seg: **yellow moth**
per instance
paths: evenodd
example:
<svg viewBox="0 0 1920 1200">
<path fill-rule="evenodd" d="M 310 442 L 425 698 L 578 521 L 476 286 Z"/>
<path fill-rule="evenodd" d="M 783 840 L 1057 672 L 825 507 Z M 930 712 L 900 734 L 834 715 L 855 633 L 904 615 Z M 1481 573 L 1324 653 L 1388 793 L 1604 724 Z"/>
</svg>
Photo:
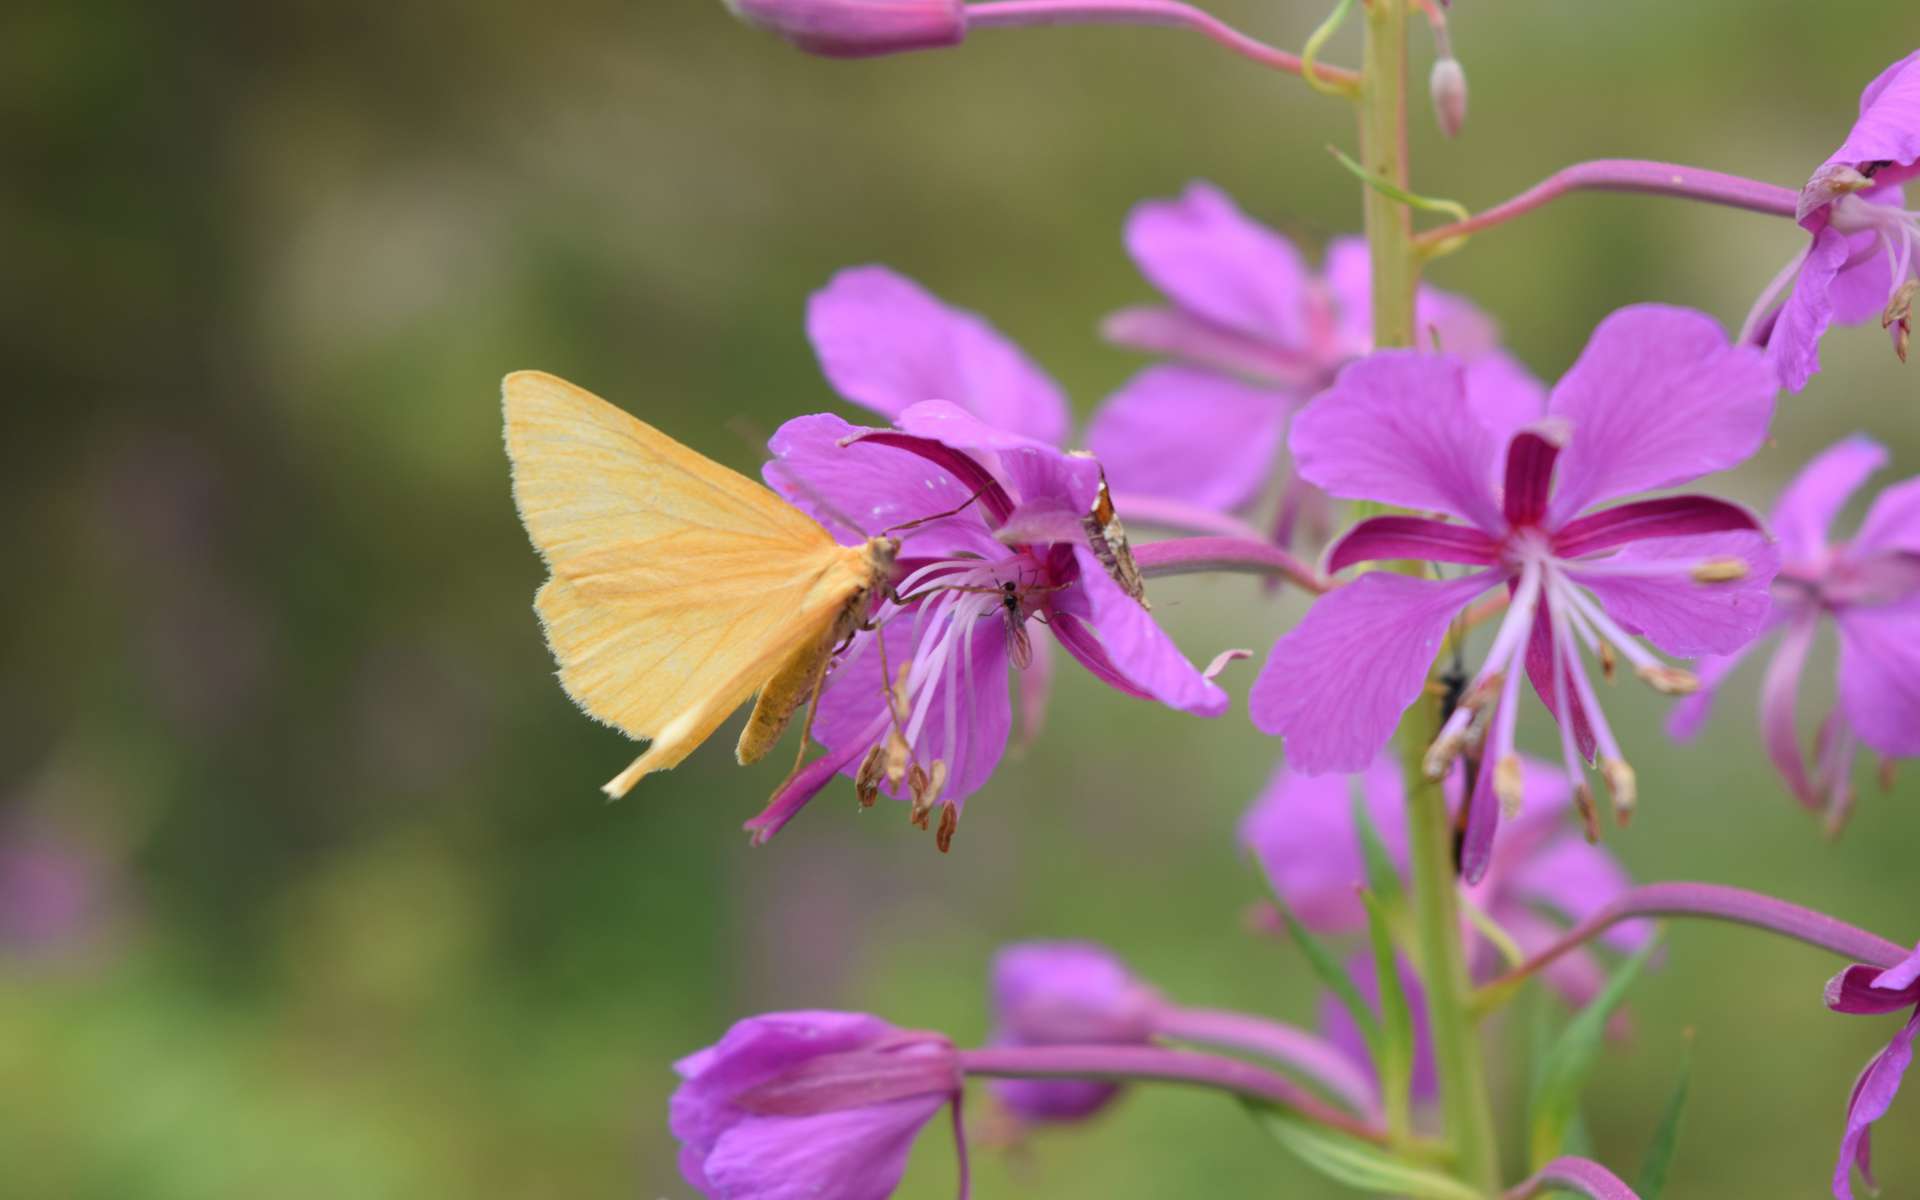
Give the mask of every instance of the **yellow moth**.
<svg viewBox="0 0 1920 1200">
<path fill-rule="evenodd" d="M 888 589 L 899 542 L 882 536 L 855 546 L 841 545 L 817 522 L 756 481 L 719 465 L 607 402 L 552 375 L 525 370 L 503 380 L 505 435 L 518 514 L 551 573 L 534 601 L 567 694 L 591 716 L 651 745 L 602 789 L 619 798 L 646 774 L 676 766 L 749 697 L 759 696 L 736 749 L 740 763 L 753 763 L 772 748 L 802 703 L 817 694 L 835 648 L 866 622 L 873 598 Z"/>
</svg>

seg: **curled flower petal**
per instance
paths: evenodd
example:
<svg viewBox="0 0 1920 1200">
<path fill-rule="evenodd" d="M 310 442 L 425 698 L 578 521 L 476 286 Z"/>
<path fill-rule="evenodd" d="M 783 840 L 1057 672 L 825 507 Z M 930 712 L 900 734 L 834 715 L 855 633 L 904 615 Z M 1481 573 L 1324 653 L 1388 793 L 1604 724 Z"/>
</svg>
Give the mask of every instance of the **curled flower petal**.
<svg viewBox="0 0 1920 1200">
<path fill-rule="evenodd" d="M 1833 1191 L 1838 1200 L 1854 1200 L 1851 1185 L 1852 1170 L 1857 1166 L 1870 1187 L 1875 1186 L 1871 1169 L 1871 1125 L 1888 1111 L 1912 1060 L 1916 1035 L 1920 1035 L 1920 1010 L 1895 1036 L 1888 1046 L 1872 1059 L 1857 1080 L 1848 1108 L 1845 1130 L 1833 1179 Z"/>
<path fill-rule="evenodd" d="M 1079 589 L 1062 602 L 1066 611 L 1086 621 L 1098 633 L 1100 644 L 1115 669 L 1141 692 L 1169 706 L 1201 716 L 1219 716 L 1229 704 L 1228 695 L 1196 669 L 1151 616 L 1108 575 L 1090 549 L 1077 545 L 1073 551 L 1079 562 Z"/>
<path fill-rule="evenodd" d="M 1890 164 L 1876 179 L 1893 183 L 1910 176 L 1920 156 L 1920 50 L 1890 65 L 1862 91 L 1858 120 L 1841 146 L 1830 155 L 1822 167 L 1837 165 L 1859 168 L 1872 164 Z"/>
</svg>

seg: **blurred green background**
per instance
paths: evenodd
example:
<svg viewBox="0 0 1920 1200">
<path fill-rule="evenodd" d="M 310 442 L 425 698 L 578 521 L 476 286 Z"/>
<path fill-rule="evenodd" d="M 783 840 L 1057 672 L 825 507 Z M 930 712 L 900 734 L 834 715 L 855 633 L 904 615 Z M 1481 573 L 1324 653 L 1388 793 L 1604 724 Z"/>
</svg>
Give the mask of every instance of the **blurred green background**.
<svg viewBox="0 0 1920 1200">
<path fill-rule="evenodd" d="M 949 857 L 886 806 L 863 816 L 836 790 L 763 850 L 739 834 L 779 771 L 735 769 L 723 743 L 610 807 L 595 790 L 632 752 L 560 694 L 528 604 L 542 572 L 513 515 L 499 433 L 498 377 L 534 365 L 587 384 L 721 460 L 750 469 L 761 437 L 789 414 L 835 407 L 801 335 L 804 298 L 841 265 L 884 261 L 998 322 L 1068 386 L 1082 415 L 1139 364 L 1093 337 L 1102 313 L 1149 296 L 1118 245 L 1128 207 L 1205 177 L 1312 246 L 1357 224 L 1357 191 L 1322 148 L 1353 141 L 1342 106 L 1173 31 L 983 33 L 959 52 L 853 64 L 807 59 L 698 0 L 448 5 L 98 1 L 16 6 L 0 17 L 0 341 L 8 368 L 0 529 L 10 550 L 0 673 L 0 822 L 59 930 L 0 949 L 0 1192 L 9 1197 L 685 1196 L 664 1124 L 671 1060 L 769 1007 L 851 1006 L 972 1041 L 984 1034 L 983 970 L 998 943 L 1041 935 L 1103 939 L 1179 998 L 1312 1020 L 1314 993 L 1297 958 L 1242 931 L 1255 883 L 1235 862 L 1231 828 L 1276 757 L 1240 711 L 1205 725 L 1128 700 L 1063 670 L 1047 736 L 974 799 Z M 1417 111 L 1416 187 L 1482 208 L 1570 161 L 1607 155 L 1671 158 L 1794 185 L 1841 139 L 1862 84 L 1920 40 L 1913 9 L 1883 2 L 1466 0 L 1453 25 L 1474 92 L 1466 136 L 1446 145 Z M 1670 1195 L 1695 1199 L 1822 1195 L 1849 1085 L 1892 1024 L 1823 1013 L 1828 957 L 1737 930 L 1675 927 L 1666 966 L 1636 989 L 1637 1038 L 1606 1055 L 1588 1113 L 1600 1154 L 1631 1171 L 1666 1099 L 1684 1029 L 1698 1029 L 1694 1095 Z M 1883 796 L 1865 776 L 1855 825 L 1832 845 L 1789 803 L 1758 754 L 1747 673 L 1697 750 L 1671 749 L 1651 695 L 1623 686 L 1609 709 L 1641 772 L 1642 816 L 1609 840 L 1637 875 L 1761 886 L 1904 940 L 1919 935 L 1914 777 Z M 1648 299 L 1702 306 L 1732 325 L 1797 242 L 1785 222 L 1642 197 L 1584 196 L 1487 235 L 1431 275 L 1483 303 L 1538 373 L 1558 375 L 1606 311 Z M 1333 1195 L 1214 1096 L 1139 1092 L 1093 1127 L 978 1156 L 980 1196 Z M 1780 407 L 1775 442 L 1724 486 L 1756 504 L 1833 437 L 1866 428 L 1892 445 L 1899 476 L 1920 471 L 1915 382 L 1873 328 L 1831 337 L 1825 375 Z M 1225 645 L 1265 646 L 1298 609 L 1234 578 L 1156 589 L 1156 609 L 1202 662 Z M 1920 1097 L 1901 1099 L 1879 1144 L 1892 1195 L 1920 1192 Z M 1279 44 L 1300 45 L 1320 6 L 1219 0 L 1214 11 Z M 904 1195 L 950 1195 L 951 1149 L 937 1128 L 917 1150 Z"/>
</svg>

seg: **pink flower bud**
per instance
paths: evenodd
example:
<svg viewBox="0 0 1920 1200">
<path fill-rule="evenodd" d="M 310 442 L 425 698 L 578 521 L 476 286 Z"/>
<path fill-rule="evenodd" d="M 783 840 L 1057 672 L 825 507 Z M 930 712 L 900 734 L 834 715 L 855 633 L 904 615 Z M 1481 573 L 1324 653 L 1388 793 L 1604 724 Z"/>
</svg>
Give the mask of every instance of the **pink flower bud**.
<svg viewBox="0 0 1920 1200">
<path fill-rule="evenodd" d="M 1444 57 L 1435 61 L 1430 77 L 1430 93 L 1438 125 L 1447 138 L 1457 137 L 1463 127 L 1467 112 L 1468 88 L 1463 68 L 1456 58 Z"/>
<path fill-rule="evenodd" d="M 806 52 L 833 57 L 863 57 L 955 45 L 963 39 L 966 26 L 962 0 L 724 0 L 740 19 L 772 32 Z"/>
</svg>

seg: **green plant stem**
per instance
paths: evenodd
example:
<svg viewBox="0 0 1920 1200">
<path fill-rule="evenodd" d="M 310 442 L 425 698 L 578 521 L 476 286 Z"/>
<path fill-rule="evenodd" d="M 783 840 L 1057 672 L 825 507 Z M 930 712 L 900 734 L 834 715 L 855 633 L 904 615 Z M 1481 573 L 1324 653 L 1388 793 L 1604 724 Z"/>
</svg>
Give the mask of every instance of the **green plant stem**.
<svg viewBox="0 0 1920 1200">
<path fill-rule="evenodd" d="M 1360 112 L 1361 163 L 1369 174 L 1398 191 L 1408 190 L 1406 63 L 1408 0 L 1368 0 L 1366 6 Z M 1417 263 L 1411 247 L 1411 212 L 1405 205 L 1372 187 L 1363 189 L 1364 228 L 1371 252 L 1373 331 L 1375 347 L 1410 347 L 1415 344 L 1414 303 Z"/>
<path fill-rule="evenodd" d="M 1451 827 L 1442 790 L 1424 776 L 1421 758 L 1438 730 L 1439 714 L 1436 703 L 1424 700 L 1410 708 L 1400 728 L 1409 818 L 1414 920 L 1447 1135 L 1461 1179 L 1492 1198 L 1502 1193 L 1493 1117 L 1480 1043 L 1468 1010 L 1469 985 L 1456 894 Z M 1408 191 L 1406 34 L 1409 0 L 1367 0 L 1360 109 L 1362 164 L 1371 177 L 1400 192 Z M 1415 339 L 1413 312 L 1418 265 L 1411 243 L 1411 212 L 1379 188 L 1365 187 L 1362 193 L 1372 272 L 1372 321 L 1376 348 L 1412 347 Z"/>
</svg>

